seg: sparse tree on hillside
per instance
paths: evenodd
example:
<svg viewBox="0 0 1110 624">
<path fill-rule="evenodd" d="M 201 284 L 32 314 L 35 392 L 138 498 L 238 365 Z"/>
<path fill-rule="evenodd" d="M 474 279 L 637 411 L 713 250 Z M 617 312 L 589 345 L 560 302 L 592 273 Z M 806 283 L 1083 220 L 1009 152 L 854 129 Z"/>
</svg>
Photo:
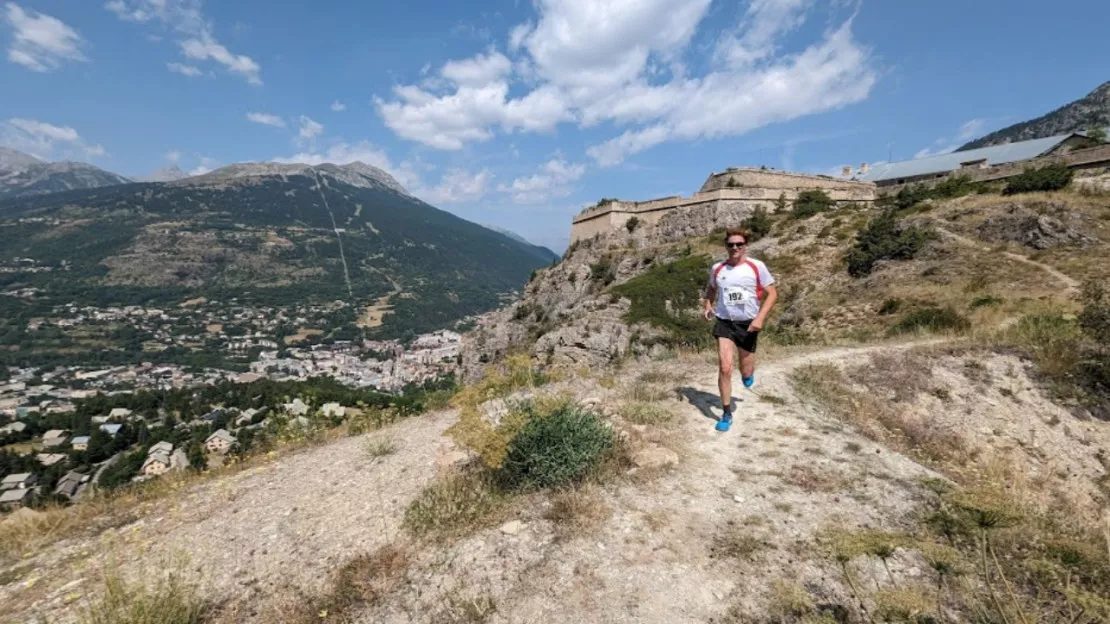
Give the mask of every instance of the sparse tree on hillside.
<svg viewBox="0 0 1110 624">
<path fill-rule="evenodd" d="M 1102 142 L 1107 142 L 1108 137 L 1106 128 L 1099 126 L 1092 126 L 1085 131 L 1086 135 L 1090 138 Z"/>
<path fill-rule="evenodd" d="M 776 213 L 782 213 L 786 211 L 787 205 L 787 201 L 784 191 L 779 196 L 775 203 Z"/>
</svg>

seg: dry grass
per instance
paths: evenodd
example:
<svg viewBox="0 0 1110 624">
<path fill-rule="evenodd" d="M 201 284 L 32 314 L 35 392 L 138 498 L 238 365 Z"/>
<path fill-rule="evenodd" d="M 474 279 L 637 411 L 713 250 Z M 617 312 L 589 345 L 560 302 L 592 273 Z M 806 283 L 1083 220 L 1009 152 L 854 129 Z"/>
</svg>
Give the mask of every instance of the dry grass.
<svg viewBox="0 0 1110 624">
<path fill-rule="evenodd" d="M 710 556 L 714 558 L 722 558 L 744 560 L 752 560 L 757 554 L 772 546 L 768 542 L 752 533 L 743 526 L 738 526 L 735 521 L 730 520 L 714 535 L 710 548 Z"/>
<path fill-rule="evenodd" d="M 680 381 L 680 377 L 659 371 L 649 371 L 638 376 L 625 390 L 625 397 L 633 402 L 650 403 L 675 398 L 675 386 Z"/>
<path fill-rule="evenodd" d="M 392 438 L 385 437 L 369 440 L 366 444 L 366 453 L 373 459 L 384 457 L 395 453 L 399 447 Z"/>
<path fill-rule="evenodd" d="M 808 492 L 824 492 L 847 491 L 852 489 L 853 481 L 840 473 L 829 470 L 820 471 L 809 465 L 795 464 L 782 477 L 783 481 Z"/>
<path fill-rule="evenodd" d="M 865 436 L 902 452 L 923 458 L 935 464 L 949 465 L 961 465 L 967 462 L 972 454 L 960 434 L 940 428 L 929 416 L 916 415 L 897 402 L 885 401 L 876 394 L 890 382 L 878 375 L 879 367 L 872 365 L 874 384 L 881 384 L 863 391 L 854 389 L 845 374 L 835 366 L 826 363 L 798 367 L 791 376 L 792 383 L 799 396 L 818 405 L 831 415 L 852 424 Z M 898 396 L 908 401 L 914 396 L 897 389 L 891 389 L 896 401 Z M 924 382 L 907 381 L 912 386 L 927 389 L 928 372 L 925 368 Z M 890 373 L 894 379 L 913 367 L 893 368 Z M 867 367 L 856 370 L 855 377 L 869 378 Z"/>
<path fill-rule="evenodd" d="M 631 402 L 620 405 L 619 412 L 622 418 L 631 423 L 652 426 L 672 424 L 675 420 L 675 413 L 663 406 L 654 403 L 640 402 Z"/>
<path fill-rule="evenodd" d="M 153 586 L 125 582 L 117 569 L 111 568 L 105 570 L 100 590 L 90 601 L 78 608 L 78 623 L 83 624 L 200 624 L 213 609 L 201 598 L 197 584 L 192 581 L 175 566 L 150 576 L 154 577 Z"/>
<path fill-rule="evenodd" d="M 297 588 L 287 588 L 282 594 L 283 599 L 272 606 L 262 619 L 283 624 L 312 624 L 320 622 L 350 623 L 364 621 L 365 612 L 381 602 L 383 598 L 401 585 L 412 561 L 412 553 L 404 546 L 388 545 L 373 552 L 356 556 L 344 563 L 334 574 L 323 592 L 317 596 L 306 595 Z"/>
<path fill-rule="evenodd" d="M 564 541 L 580 537 L 586 537 L 594 533 L 612 516 L 613 510 L 605 501 L 600 491 L 594 486 L 587 485 L 583 487 L 556 492 L 551 498 L 551 506 L 543 516 L 554 524 L 556 538 Z"/>
<path fill-rule="evenodd" d="M 406 509 L 403 525 L 413 536 L 435 540 L 444 540 L 469 534 L 496 524 L 506 511 L 508 500 L 507 496 L 498 491 L 486 473 L 460 473 L 441 479 L 426 488 Z"/>
</svg>

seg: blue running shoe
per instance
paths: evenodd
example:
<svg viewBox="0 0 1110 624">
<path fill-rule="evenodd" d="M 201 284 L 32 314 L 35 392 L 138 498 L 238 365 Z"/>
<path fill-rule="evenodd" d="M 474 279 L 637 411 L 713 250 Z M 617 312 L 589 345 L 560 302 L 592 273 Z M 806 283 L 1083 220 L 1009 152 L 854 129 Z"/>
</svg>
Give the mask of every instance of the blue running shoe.
<svg viewBox="0 0 1110 624">
<path fill-rule="evenodd" d="M 717 423 L 715 427 L 717 431 L 723 432 L 727 432 L 731 426 L 732 420 L 732 415 L 731 411 L 726 410 L 721 418 Z"/>
<path fill-rule="evenodd" d="M 746 377 L 746 378 L 742 376 L 742 382 L 744 387 L 750 389 L 754 385 L 755 381 L 754 371 L 752 377 Z"/>
</svg>

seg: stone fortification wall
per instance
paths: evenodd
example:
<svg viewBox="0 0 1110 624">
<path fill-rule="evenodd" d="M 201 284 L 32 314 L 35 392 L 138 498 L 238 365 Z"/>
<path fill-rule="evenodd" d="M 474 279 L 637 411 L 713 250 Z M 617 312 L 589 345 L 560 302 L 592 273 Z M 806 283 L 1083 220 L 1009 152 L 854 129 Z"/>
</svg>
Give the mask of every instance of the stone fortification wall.
<svg viewBox="0 0 1110 624">
<path fill-rule="evenodd" d="M 773 191 L 796 192 L 819 189 L 827 192 L 866 193 L 869 189 L 873 194 L 874 186 L 869 183 L 817 175 L 751 168 L 730 168 L 723 172 L 711 174 L 698 192 L 704 192 L 725 189 L 752 188 Z"/>
<path fill-rule="evenodd" d="M 716 210 L 722 207 L 749 212 L 760 205 L 773 213 L 781 196 L 790 205 L 803 190 L 822 190 L 838 203 L 856 202 L 872 203 L 876 196 L 876 186 L 870 183 L 834 179 L 826 177 L 756 169 L 733 169 L 721 174 L 712 174 L 698 193 L 686 198 L 675 196 L 640 202 L 615 201 L 590 208 L 572 219 L 570 243 L 604 234 L 615 229 L 625 227 L 630 219 L 635 218 L 644 225 L 655 225 L 672 212 L 711 209 Z"/>
</svg>

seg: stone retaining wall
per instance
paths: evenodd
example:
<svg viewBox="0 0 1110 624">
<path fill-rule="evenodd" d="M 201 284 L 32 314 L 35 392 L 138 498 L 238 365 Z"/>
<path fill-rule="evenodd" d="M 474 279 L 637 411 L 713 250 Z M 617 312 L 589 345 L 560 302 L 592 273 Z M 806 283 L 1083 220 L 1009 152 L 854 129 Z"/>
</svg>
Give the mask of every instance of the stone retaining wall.
<svg viewBox="0 0 1110 624">
<path fill-rule="evenodd" d="M 667 214 L 677 210 L 691 210 L 708 207 L 714 208 L 742 206 L 746 212 L 760 206 L 771 212 L 775 212 L 779 198 L 783 197 L 789 207 L 803 190 L 823 190 L 837 203 L 857 202 L 870 204 L 876 198 L 876 187 L 872 183 L 836 180 L 826 177 L 756 169 L 732 169 L 720 174 L 712 174 L 698 193 L 686 198 L 675 196 L 640 202 L 616 201 L 587 209 L 572 219 L 570 242 L 594 237 L 625 226 L 633 217 L 645 225 L 655 225 Z M 728 187 L 730 178 L 738 186 Z"/>
</svg>

